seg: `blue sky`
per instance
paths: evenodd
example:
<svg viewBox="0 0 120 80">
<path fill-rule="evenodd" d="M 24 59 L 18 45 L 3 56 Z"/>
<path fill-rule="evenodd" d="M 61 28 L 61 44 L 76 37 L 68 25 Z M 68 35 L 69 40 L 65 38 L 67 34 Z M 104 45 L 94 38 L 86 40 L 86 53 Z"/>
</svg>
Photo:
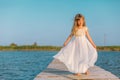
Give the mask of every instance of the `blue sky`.
<svg viewBox="0 0 120 80">
<path fill-rule="evenodd" d="M 64 0 L 0 0 L 0 45 L 8 45 L 13 42 L 19 45 L 30 45 L 36 42 L 40 45 L 62 46 L 64 42 L 70 33 L 73 23 L 74 16 L 78 13 L 82 13 L 85 17 L 86 23 L 88 27 L 90 35 L 97 46 L 101 46 L 104 45 L 104 33 L 105 35 L 105 45 L 120 45 L 120 18 L 120 8 L 119 10 L 120 4 L 120 0 L 70 0 L 72 1 Z"/>
</svg>

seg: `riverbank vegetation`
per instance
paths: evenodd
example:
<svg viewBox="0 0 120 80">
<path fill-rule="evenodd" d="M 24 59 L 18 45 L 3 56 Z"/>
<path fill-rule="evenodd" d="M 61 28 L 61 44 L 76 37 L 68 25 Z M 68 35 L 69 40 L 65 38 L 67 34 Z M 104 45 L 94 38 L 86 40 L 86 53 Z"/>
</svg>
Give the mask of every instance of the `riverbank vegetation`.
<svg viewBox="0 0 120 80">
<path fill-rule="evenodd" d="M 35 43 L 31 45 L 18 45 L 14 43 L 12 43 L 8 46 L 0 46 L 0 51 L 7 51 L 11 50 L 9 51 L 13 50 L 17 50 L 15 51 L 22 50 L 47 50 L 58 51 L 63 47 L 61 46 L 41 46 L 36 44 L 38 43 Z M 97 46 L 97 50 L 100 51 L 98 50 L 102 51 L 100 50 L 107 51 L 120 51 L 120 46 Z"/>
</svg>

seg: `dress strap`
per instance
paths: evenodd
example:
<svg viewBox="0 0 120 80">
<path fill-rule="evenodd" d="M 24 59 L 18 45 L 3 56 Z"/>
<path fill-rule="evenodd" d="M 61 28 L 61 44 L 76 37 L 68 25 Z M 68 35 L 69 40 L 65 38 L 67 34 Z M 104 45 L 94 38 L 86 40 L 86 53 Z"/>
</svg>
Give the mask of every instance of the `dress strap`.
<svg viewBox="0 0 120 80">
<path fill-rule="evenodd" d="M 88 29 L 88 27 L 85 27 L 85 31 L 89 30 Z"/>
</svg>

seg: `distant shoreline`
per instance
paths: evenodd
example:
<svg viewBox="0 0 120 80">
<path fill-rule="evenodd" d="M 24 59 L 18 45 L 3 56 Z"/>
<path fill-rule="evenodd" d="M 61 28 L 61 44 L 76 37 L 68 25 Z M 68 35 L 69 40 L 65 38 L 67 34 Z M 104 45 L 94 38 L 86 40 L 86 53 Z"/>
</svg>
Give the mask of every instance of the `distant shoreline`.
<svg viewBox="0 0 120 80">
<path fill-rule="evenodd" d="M 59 46 L 39 46 L 27 45 L 21 46 L 17 46 L 13 45 L 15 46 L 0 46 L 0 51 L 58 51 L 63 47 Z M 120 51 L 120 46 L 97 46 L 97 51 Z"/>
</svg>

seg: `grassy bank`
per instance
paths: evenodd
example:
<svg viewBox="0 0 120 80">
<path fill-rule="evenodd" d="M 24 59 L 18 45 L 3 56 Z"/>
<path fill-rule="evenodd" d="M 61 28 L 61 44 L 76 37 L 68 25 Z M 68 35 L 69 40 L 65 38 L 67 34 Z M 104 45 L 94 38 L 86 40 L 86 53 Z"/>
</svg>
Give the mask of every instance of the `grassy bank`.
<svg viewBox="0 0 120 80">
<path fill-rule="evenodd" d="M 59 46 L 35 46 L 29 45 L 25 45 L 23 46 L 0 46 L 0 51 L 9 51 L 16 50 L 14 51 L 23 50 L 45 50 L 58 51 L 63 47 Z M 97 50 L 100 51 L 98 50 L 102 51 L 100 50 L 107 51 L 120 51 L 120 46 L 97 46 Z"/>
<path fill-rule="evenodd" d="M 18 51 L 19 50 L 27 50 L 25 51 L 30 50 L 32 50 L 30 51 L 35 50 L 52 50 L 53 52 L 53 50 L 57 51 L 60 50 L 61 47 L 57 46 L 0 46 L 0 51 L 6 51 L 10 50 L 10 51 L 14 50 Z"/>
<path fill-rule="evenodd" d="M 108 51 L 120 51 L 120 46 L 97 46 L 97 50 L 101 50 Z"/>
</svg>

